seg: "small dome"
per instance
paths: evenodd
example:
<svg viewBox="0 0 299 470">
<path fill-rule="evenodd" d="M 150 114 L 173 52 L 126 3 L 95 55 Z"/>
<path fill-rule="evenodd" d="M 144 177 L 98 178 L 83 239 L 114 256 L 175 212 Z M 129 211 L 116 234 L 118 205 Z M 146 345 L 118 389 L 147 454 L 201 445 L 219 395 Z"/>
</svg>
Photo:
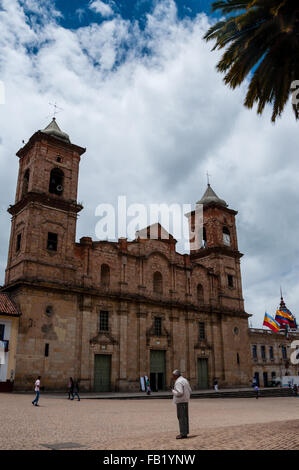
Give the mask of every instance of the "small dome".
<svg viewBox="0 0 299 470">
<path fill-rule="evenodd" d="M 66 142 L 70 143 L 70 139 L 68 134 L 64 133 L 59 127 L 56 122 L 56 120 L 54 117 L 53 119 L 49 125 L 43 130 L 41 131 L 44 133 L 50 135 Z"/>
<path fill-rule="evenodd" d="M 201 204 L 205 205 L 211 203 L 216 203 L 221 205 L 225 207 L 229 206 L 228 205 L 224 200 L 219 198 L 213 190 L 210 185 L 209 183 L 208 186 L 202 198 L 195 204 Z"/>
</svg>

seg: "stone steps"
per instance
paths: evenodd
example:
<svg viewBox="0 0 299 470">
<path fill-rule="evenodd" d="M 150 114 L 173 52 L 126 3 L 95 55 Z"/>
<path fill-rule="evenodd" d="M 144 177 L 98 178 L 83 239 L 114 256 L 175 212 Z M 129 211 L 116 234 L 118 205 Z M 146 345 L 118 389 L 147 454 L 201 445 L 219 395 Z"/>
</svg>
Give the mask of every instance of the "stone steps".
<svg viewBox="0 0 299 470">
<path fill-rule="evenodd" d="M 237 391 L 224 391 L 214 392 L 198 393 L 194 392 L 192 395 L 192 398 L 255 398 L 257 393 L 253 390 L 239 390 Z M 259 391 L 259 397 L 280 397 L 293 396 L 293 393 L 291 389 L 272 389 L 263 389 Z"/>
<path fill-rule="evenodd" d="M 239 389 L 237 390 L 227 390 L 229 391 L 222 390 L 217 392 L 213 391 L 194 391 L 191 396 L 192 399 L 229 398 L 256 398 L 256 392 L 252 389 Z M 103 394 L 88 396 L 82 396 L 83 399 L 110 399 L 125 400 L 132 399 L 130 400 L 143 399 L 172 399 L 172 393 L 155 392 L 150 395 L 142 394 L 124 394 L 120 393 L 107 394 L 103 393 Z M 284 397 L 293 396 L 293 392 L 292 389 L 275 388 L 264 388 L 259 391 L 259 397 Z"/>
</svg>

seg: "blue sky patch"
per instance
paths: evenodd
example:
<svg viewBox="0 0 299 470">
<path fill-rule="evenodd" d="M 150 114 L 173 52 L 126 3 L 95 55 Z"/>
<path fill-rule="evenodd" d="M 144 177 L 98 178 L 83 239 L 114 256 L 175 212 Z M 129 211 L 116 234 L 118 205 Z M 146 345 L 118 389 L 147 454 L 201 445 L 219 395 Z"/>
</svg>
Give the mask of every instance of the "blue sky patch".
<svg viewBox="0 0 299 470">
<path fill-rule="evenodd" d="M 93 22 L 100 23 L 106 19 L 99 14 L 89 8 L 90 0 L 55 0 L 56 7 L 63 15 L 60 19 L 61 25 L 66 28 L 75 29 L 86 26 Z M 147 13 L 151 13 L 158 2 L 151 0 L 115 0 L 112 2 L 102 2 L 109 5 L 115 13 L 120 15 L 124 19 L 133 21 L 138 20 L 141 29 L 145 23 L 145 18 Z M 178 9 L 178 15 L 180 19 L 186 17 L 193 18 L 199 13 L 204 12 L 210 15 L 212 0 L 176 0 L 176 4 Z"/>
</svg>

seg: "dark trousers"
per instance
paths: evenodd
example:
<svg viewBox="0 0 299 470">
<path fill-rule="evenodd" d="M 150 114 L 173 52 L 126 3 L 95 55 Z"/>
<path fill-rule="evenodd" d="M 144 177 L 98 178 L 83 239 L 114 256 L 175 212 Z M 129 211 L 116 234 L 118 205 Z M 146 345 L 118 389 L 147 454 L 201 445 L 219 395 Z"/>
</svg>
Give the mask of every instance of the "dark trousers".
<svg viewBox="0 0 299 470">
<path fill-rule="evenodd" d="M 177 403 L 177 417 L 179 421 L 180 434 L 185 436 L 190 433 L 189 432 L 189 423 L 188 408 L 188 404 L 187 402 L 185 403 Z"/>
<path fill-rule="evenodd" d="M 38 391 L 35 392 L 36 395 L 34 400 L 33 401 L 34 404 L 37 405 L 39 400 L 40 392 Z"/>
</svg>

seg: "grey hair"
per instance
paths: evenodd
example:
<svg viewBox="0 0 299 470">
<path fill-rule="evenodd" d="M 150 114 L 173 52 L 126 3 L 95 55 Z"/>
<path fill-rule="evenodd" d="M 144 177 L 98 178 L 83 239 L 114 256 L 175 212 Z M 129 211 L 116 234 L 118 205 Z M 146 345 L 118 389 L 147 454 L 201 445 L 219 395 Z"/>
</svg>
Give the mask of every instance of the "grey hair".
<svg viewBox="0 0 299 470">
<path fill-rule="evenodd" d="M 181 376 L 181 372 L 177 369 L 173 371 L 173 375 L 180 376 Z"/>
</svg>

